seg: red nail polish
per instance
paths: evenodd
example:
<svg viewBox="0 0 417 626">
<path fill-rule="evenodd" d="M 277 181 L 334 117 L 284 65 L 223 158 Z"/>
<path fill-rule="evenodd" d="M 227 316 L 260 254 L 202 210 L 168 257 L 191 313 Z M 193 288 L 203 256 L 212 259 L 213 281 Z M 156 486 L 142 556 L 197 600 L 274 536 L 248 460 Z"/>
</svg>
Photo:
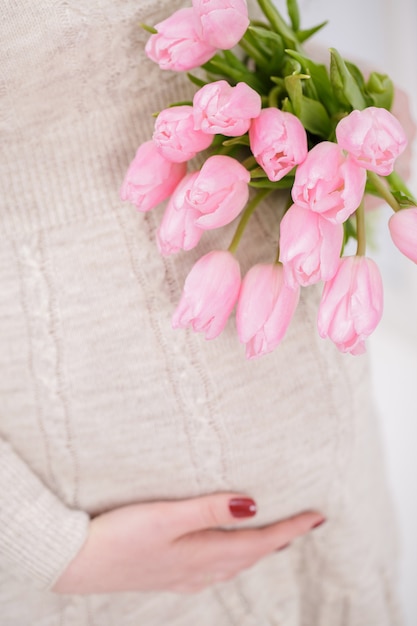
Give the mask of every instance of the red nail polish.
<svg viewBox="0 0 417 626">
<path fill-rule="evenodd" d="M 321 526 L 326 522 L 326 519 L 322 519 L 312 526 L 312 530 Z"/>
<path fill-rule="evenodd" d="M 252 517 L 256 514 L 257 510 L 256 503 L 250 498 L 235 498 L 229 501 L 229 508 L 231 513 L 233 517 L 238 518 L 247 518 Z"/>
</svg>

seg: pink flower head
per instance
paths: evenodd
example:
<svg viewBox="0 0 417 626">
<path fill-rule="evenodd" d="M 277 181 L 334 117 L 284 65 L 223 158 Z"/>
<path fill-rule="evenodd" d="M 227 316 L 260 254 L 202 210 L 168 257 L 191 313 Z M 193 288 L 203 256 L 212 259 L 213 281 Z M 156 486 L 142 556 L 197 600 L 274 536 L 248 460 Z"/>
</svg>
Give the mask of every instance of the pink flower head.
<svg viewBox="0 0 417 626">
<path fill-rule="evenodd" d="M 243 165 L 231 157 L 220 155 L 214 155 L 206 160 L 186 195 L 187 202 L 202 215 L 195 222 L 201 229 L 208 230 L 223 226 L 233 221 L 247 203 L 249 195 L 249 186 L 250 174 Z"/>
<path fill-rule="evenodd" d="M 148 211 L 170 196 L 186 172 L 186 163 L 179 164 L 170 162 L 159 153 L 153 141 L 149 141 L 142 144 L 137 151 L 135 156 L 128 169 L 120 191 L 121 200 L 127 200 L 134 204 L 138 210 L 144 212 Z"/>
<path fill-rule="evenodd" d="M 199 34 L 200 24 L 193 8 L 184 8 L 175 12 L 169 17 L 156 25 L 157 34 L 151 35 L 146 45 L 145 50 L 148 57 L 159 65 L 162 70 L 187 71 L 198 67 L 213 57 L 217 49 L 201 38 Z"/>
<path fill-rule="evenodd" d="M 194 331 L 205 333 L 205 339 L 213 339 L 219 335 L 224 328 L 237 300 L 241 282 L 240 267 L 234 256 L 229 251 L 213 251 L 200 258 L 191 270 L 186 279 L 181 299 L 172 319 L 173 328 L 185 328 L 191 326 Z"/>
<path fill-rule="evenodd" d="M 193 107 L 184 105 L 172 107 L 164 110 L 159 114 L 156 120 L 153 136 L 153 140 L 159 151 L 165 158 L 173 162 L 185 162 L 195 157 L 197 153 L 208 148 L 212 142 L 212 138 L 205 133 L 199 130 L 195 130 L 194 125 Z"/>
<path fill-rule="evenodd" d="M 383 291 L 382 280 L 377 265 L 369 258 L 357 256 L 341 258 L 337 273 L 330 281 L 325 284 L 318 314 L 318 328 L 321 338 L 329 337 L 336 345 L 341 352 L 357 355 L 366 352 L 365 339 L 371 334 L 378 324 L 382 316 L 383 306 Z"/>
<path fill-rule="evenodd" d="M 193 0 L 193 7 L 200 21 L 201 27 L 201 36 L 203 40 L 216 48 L 224 50 L 231 49 L 238 43 L 245 33 L 249 25 L 248 9 L 245 0 Z"/>
<path fill-rule="evenodd" d="M 241 342 L 246 344 L 246 356 L 250 359 L 270 352 L 275 349 L 284 337 L 297 306 L 300 292 L 299 286 L 292 288 L 285 284 L 283 266 L 279 264 L 257 264 L 250 269 L 243 280 L 237 308 L 236 321 L 238 334 Z"/>
<path fill-rule="evenodd" d="M 397 248 L 406 256 L 417 264 L 417 207 L 412 207 L 414 208 L 403 209 L 393 214 L 389 221 L 389 228 L 392 239 Z"/>
<path fill-rule="evenodd" d="M 249 133 L 251 151 L 258 163 L 265 171 L 270 181 L 279 181 L 297 165 L 303 162 L 306 158 L 308 149 L 306 132 L 300 120 L 293 114 L 274 108 L 267 108 L 262 110 L 259 116 L 252 122 Z"/>
<path fill-rule="evenodd" d="M 366 170 L 358 166 L 350 156 L 346 156 L 341 147 L 331 142 L 323 141 L 311 149 L 305 161 L 297 168 L 292 193 L 293 202 L 301 206 L 321 214 L 327 219 L 334 223 L 342 223 L 357 209 L 363 199 L 366 181 Z"/>
<path fill-rule="evenodd" d="M 220 80 L 203 86 L 195 95 L 193 103 L 195 127 L 209 134 L 221 134 L 232 137 L 243 135 L 248 131 L 252 119 L 257 117 L 261 111 L 261 96 L 243 81 L 233 87 L 224 80 Z"/>
<path fill-rule="evenodd" d="M 338 269 L 344 234 L 343 225 L 332 223 L 319 214 L 294 204 L 285 214 L 280 225 L 280 260 L 284 265 L 286 283 L 294 288 L 297 284 L 307 286 L 316 283 L 321 280 L 328 281 L 333 277 Z"/>
<path fill-rule="evenodd" d="M 198 175 L 198 172 L 187 174 L 174 191 L 165 210 L 162 221 L 157 232 L 157 242 L 160 253 L 165 256 L 177 252 L 182 249 L 188 251 L 195 247 L 198 243 L 204 231 L 195 224 L 201 214 L 187 203 L 186 194 L 195 179 Z"/>
<path fill-rule="evenodd" d="M 375 172 L 380 175 L 386 176 L 392 173 L 395 160 L 404 150 L 407 144 L 407 139 L 404 131 L 398 119 L 384 108 L 369 107 L 362 110 L 355 110 L 339 122 L 336 128 L 336 135 L 339 146 L 348 152 L 359 166 Z"/>
</svg>

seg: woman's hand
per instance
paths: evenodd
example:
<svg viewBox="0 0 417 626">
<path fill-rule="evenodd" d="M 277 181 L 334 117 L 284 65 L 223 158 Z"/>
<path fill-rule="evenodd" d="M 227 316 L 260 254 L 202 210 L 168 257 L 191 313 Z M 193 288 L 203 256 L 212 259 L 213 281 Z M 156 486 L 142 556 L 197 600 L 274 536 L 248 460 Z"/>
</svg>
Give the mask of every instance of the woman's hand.
<svg viewBox="0 0 417 626">
<path fill-rule="evenodd" d="M 187 500 L 128 505 L 100 515 L 91 521 L 90 530 L 86 543 L 55 584 L 53 592 L 69 594 L 80 594 L 134 591 L 157 591 L 196 592 L 216 582 L 230 579 L 256 563 L 259 559 L 284 547 L 297 537 L 306 533 L 323 521 L 323 516 L 315 512 L 306 512 L 262 528 L 254 529 L 225 530 L 220 528 L 254 516 L 256 512 L 255 502 L 239 494 L 215 494 Z"/>
</svg>

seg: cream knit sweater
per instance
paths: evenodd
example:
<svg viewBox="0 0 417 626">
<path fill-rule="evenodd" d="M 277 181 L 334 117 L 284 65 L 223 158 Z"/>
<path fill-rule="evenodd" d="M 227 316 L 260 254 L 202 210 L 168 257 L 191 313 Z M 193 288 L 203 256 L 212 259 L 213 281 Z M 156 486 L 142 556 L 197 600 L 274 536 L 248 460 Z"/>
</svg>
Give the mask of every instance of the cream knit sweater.
<svg viewBox="0 0 417 626">
<path fill-rule="evenodd" d="M 157 253 L 154 234 L 163 208 L 144 215 L 118 200 L 118 188 L 139 143 L 151 136 L 152 112 L 184 97 L 184 79 L 161 71 L 143 56 L 145 36 L 137 23 L 153 24 L 184 4 L 179 0 L 39 0 L 3 0 L 1 5 L 0 124 L 2 157 L 0 165 L 0 365 L 0 623 L 4 626 L 163 626 L 250 626 L 393 626 L 399 624 L 395 600 L 395 542 L 381 459 L 379 438 L 370 403 L 366 359 L 340 355 L 333 346 L 319 338 L 315 329 L 318 291 L 306 291 L 284 343 L 271 355 L 250 363 L 245 360 L 231 320 L 222 337 L 210 343 L 191 332 L 172 331 L 169 320 L 192 262 L 207 250 L 228 245 L 231 229 L 206 235 L 196 251 L 163 259 Z M 131 502 L 188 497 L 228 489 L 241 490 L 257 498 L 260 508 L 255 524 L 267 523 L 309 508 L 320 510 L 329 518 L 327 526 L 296 542 L 288 551 L 271 556 L 234 581 L 218 585 L 192 598 L 166 594 L 120 594 L 112 596 L 59 597 L 48 590 L 85 541 L 90 515 Z M 243 269 L 274 254 L 276 197 L 257 212 L 238 253 Z"/>
</svg>

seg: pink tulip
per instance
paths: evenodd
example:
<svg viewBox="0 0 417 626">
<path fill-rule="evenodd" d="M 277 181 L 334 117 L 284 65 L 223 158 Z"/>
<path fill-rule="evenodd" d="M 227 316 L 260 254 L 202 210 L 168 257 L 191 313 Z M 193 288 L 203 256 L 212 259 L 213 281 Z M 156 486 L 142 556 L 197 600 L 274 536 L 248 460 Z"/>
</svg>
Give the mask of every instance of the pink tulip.
<svg viewBox="0 0 417 626">
<path fill-rule="evenodd" d="M 199 259 L 187 276 L 180 302 L 173 316 L 172 322 L 173 328 L 185 328 L 191 326 L 194 331 L 205 333 L 205 339 L 213 339 L 219 335 L 224 328 L 237 300 L 240 288 L 241 278 L 239 264 L 232 254 L 227 251 L 212 251 Z"/>
<path fill-rule="evenodd" d="M 380 175 L 386 176 L 392 173 L 395 160 L 404 150 L 407 144 L 407 139 L 404 131 L 399 121 L 390 112 L 383 108 L 369 107 L 365 109 L 353 111 L 339 122 L 336 128 L 336 136 L 339 145 L 348 152 L 359 166 L 375 172 Z"/>
<path fill-rule="evenodd" d="M 307 155 L 307 137 L 305 129 L 299 119 L 290 113 L 274 108 L 267 108 L 262 110 L 259 116 L 252 122 L 249 132 L 251 150 L 258 163 L 264 170 L 271 181 L 279 181 L 297 165 L 303 162 Z"/>
<path fill-rule="evenodd" d="M 213 134 L 220 134 L 233 137 L 243 135 L 248 131 L 252 119 L 257 117 L 261 111 L 261 96 L 244 82 L 238 83 L 234 88 L 223 79 L 203 86 L 195 95 L 193 103 L 194 111 L 195 128 L 200 129 L 206 133 Z"/>
<path fill-rule="evenodd" d="M 284 337 L 297 306 L 299 298 L 300 290 L 298 284 L 294 289 L 285 285 L 283 265 L 279 264 L 257 264 L 250 269 L 243 280 L 237 308 L 236 321 L 238 334 L 241 342 L 246 344 L 246 356 L 250 359 L 270 352 L 275 349 Z"/>
<path fill-rule="evenodd" d="M 330 281 L 325 284 L 318 314 L 318 328 L 321 338 L 329 337 L 336 345 L 341 352 L 357 355 L 366 352 L 365 339 L 371 334 L 378 324 L 382 316 L 383 306 L 383 291 L 382 280 L 377 266 L 370 258 L 349 256 L 341 259 L 337 273 Z"/>
<path fill-rule="evenodd" d="M 286 283 L 294 288 L 297 284 L 307 286 L 316 283 L 321 280 L 328 281 L 333 277 L 338 269 L 344 234 L 343 224 L 333 224 L 319 214 L 294 204 L 285 214 L 280 224 L 280 260 L 284 265 Z"/>
<path fill-rule="evenodd" d="M 121 187 L 120 194 L 122 200 L 127 200 L 134 204 L 139 211 L 145 212 L 150 210 L 169 197 L 186 173 L 186 164 L 171 163 L 159 153 L 153 141 L 148 141 L 141 145 L 129 167 Z"/>
<path fill-rule="evenodd" d="M 231 157 L 220 155 L 214 155 L 206 160 L 199 173 L 186 195 L 187 202 L 202 215 L 195 222 L 201 228 L 205 230 L 221 227 L 233 221 L 247 203 L 249 195 L 249 186 L 250 174 L 243 165 Z"/>
<path fill-rule="evenodd" d="M 213 57 L 216 52 L 216 48 L 201 39 L 199 32 L 201 26 L 195 11 L 191 8 L 184 8 L 175 12 L 169 17 L 155 26 L 158 33 L 151 35 L 146 45 L 145 50 L 148 57 L 159 65 L 162 70 L 187 71 L 198 67 Z"/>
<path fill-rule="evenodd" d="M 293 203 L 321 214 L 327 219 L 334 223 L 342 223 L 357 209 L 363 199 L 366 181 L 366 170 L 358 166 L 350 156 L 346 156 L 340 146 L 331 142 L 323 141 L 311 149 L 305 161 L 297 168 L 292 193 Z"/>
<path fill-rule="evenodd" d="M 193 7 L 200 21 L 201 27 L 201 36 L 203 40 L 216 48 L 224 50 L 230 49 L 238 43 L 245 33 L 249 25 L 248 9 L 245 0 L 193 0 Z"/>
<path fill-rule="evenodd" d="M 153 136 L 153 140 L 159 151 L 166 159 L 178 163 L 187 161 L 195 157 L 197 153 L 208 148 L 212 142 L 212 138 L 202 131 L 194 129 L 194 124 L 193 107 L 184 105 L 172 107 L 164 110 L 159 114 L 156 120 Z"/>
<path fill-rule="evenodd" d="M 162 221 L 157 232 L 157 242 L 160 253 L 165 256 L 172 254 L 181 250 L 190 250 L 197 245 L 204 231 L 195 224 L 201 214 L 187 203 L 186 194 L 195 179 L 198 175 L 198 171 L 187 175 L 179 184 L 173 193 L 165 210 Z"/>
<path fill-rule="evenodd" d="M 417 264 L 417 207 L 412 207 L 414 208 L 403 209 L 393 214 L 389 221 L 389 227 L 392 239 L 397 248 L 406 256 Z"/>
</svg>

